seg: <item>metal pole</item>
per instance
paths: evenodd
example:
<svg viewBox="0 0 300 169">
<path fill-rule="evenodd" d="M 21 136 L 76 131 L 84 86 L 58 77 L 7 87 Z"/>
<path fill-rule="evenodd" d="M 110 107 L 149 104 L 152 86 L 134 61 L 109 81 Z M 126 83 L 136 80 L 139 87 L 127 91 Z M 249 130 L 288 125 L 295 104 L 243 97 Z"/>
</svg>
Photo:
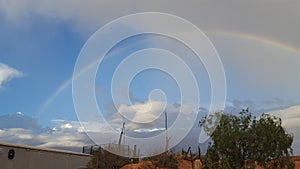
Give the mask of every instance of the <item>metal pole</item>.
<svg viewBox="0 0 300 169">
<path fill-rule="evenodd" d="M 169 141 L 168 137 L 167 128 L 168 128 L 167 121 L 167 112 L 165 112 L 165 125 L 166 139 L 165 148 L 165 152 L 168 152 L 168 141 Z"/>
</svg>

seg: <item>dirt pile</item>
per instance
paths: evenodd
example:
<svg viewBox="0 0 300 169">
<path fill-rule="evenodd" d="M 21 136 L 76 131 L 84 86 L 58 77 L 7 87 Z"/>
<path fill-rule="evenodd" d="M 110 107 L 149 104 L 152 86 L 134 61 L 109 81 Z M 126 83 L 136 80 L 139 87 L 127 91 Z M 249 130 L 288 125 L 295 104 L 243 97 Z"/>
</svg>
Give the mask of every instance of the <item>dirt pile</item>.
<svg viewBox="0 0 300 169">
<path fill-rule="evenodd" d="M 129 164 L 122 167 L 121 169 L 152 169 L 154 168 L 154 164 L 153 166 L 152 162 L 148 161 L 141 161 L 140 163 L 136 164 Z"/>
<path fill-rule="evenodd" d="M 141 161 L 140 163 L 136 164 L 129 164 L 122 167 L 121 169 L 166 169 L 168 168 L 161 168 L 157 167 L 155 168 L 155 166 L 151 163 L 153 162 L 147 161 Z M 192 165 L 190 161 L 180 159 L 179 161 L 178 159 L 178 169 L 191 169 L 192 167 Z"/>
<path fill-rule="evenodd" d="M 129 164 L 122 167 L 121 169 L 166 169 L 168 168 L 163 168 L 155 167 L 152 163 L 151 161 L 141 161 L 140 163 L 136 164 Z M 192 165 L 190 161 L 178 158 L 178 169 L 192 169 Z M 295 161 L 295 169 L 300 169 L 300 156 L 295 156 L 291 158 Z M 260 167 L 258 166 L 255 168 L 259 169 Z"/>
</svg>

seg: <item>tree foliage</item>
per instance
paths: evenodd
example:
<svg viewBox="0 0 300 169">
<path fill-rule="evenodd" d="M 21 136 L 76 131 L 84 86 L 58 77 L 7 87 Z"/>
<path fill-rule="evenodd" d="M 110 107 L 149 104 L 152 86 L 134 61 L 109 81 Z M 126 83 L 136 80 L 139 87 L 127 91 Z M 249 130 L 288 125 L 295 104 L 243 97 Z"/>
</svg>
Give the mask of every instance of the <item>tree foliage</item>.
<svg viewBox="0 0 300 169">
<path fill-rule="evenodd" d="M 293 141 L 293 136 L 287 133 L 283 127 L 281 119 L 268 114 L 264 114 L 258 118 L 257 118 L 251 114 L 248 109 L 244 109 L 239 114 L 239 116 L 227 114 L 216 113 L 215 117 L 220 117 L 219 124 L 213 129 L 215 129 L 211 136 L 212 141 L 209 145 L 204 161 L 203 159 L 204 168 L 254 168 L 256 164 L 257 164 L 265 168 L 293 168 L 293 163 L 289 158 L 292 154 L 292 150 L 291 146 Z M 206 132 L 211 132 L 211 122 L 207 122 L 207 119 L 212 119 L 212 117 L 206 117 L 199 122 Z"/>
</svg>

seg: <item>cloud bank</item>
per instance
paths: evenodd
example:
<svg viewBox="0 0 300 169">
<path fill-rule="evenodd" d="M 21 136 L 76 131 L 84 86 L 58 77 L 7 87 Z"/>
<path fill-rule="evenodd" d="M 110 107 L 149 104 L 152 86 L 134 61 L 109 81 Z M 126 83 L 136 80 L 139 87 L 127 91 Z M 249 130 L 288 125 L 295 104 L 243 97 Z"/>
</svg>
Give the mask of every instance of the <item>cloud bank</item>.
<svg viewBox="0 0 300 169">
<path fill-rule="evenodd" d="M 107 120 L 115 129 L 113 133 L 110 128 L 106 128 L 100 124 L 101 128 L 94 128 L 94 130 L 87 130 L 80 124 L 89 125 L 89 128 L 97 127 L 100 125 L 87 122 L 72 121 L 60 119 L 53 119 L 52 124 L 56 127 L 50 128 L 41 126 L 36 119 L 18 112 L 16 114 L 4 115 L 0 116 L 0 141 L 13 143 L 30 145 L 43 147 L 54 148 L 76 151 L 80 152 L 82 150 L 82 146 L 94 144 L 94 142 L 90 139 L 88 135 L 92 135 L 105 136 L 105 143 L 117 143 L 119 137 L 119 133 L 124 119 L 119 115 L 116 114 Z M 266 113 L 270 113 L 278 117 L 282 118 L 282 124 L 288 131 L 294 135 L 294 143 L 293 141 L 294 154 L 297 155 L 300 153 L 299 144 L 300 146 L 300 125 L 298 122 L 300 119 L 300 104 L 286 108 L 280 108 L 270 111 L 265 111 Z M 148 125 L 129 122 L 127 121 L 125 128 L 125 132 L 127 136 L 145 138 L 153 136 L 165 131 L 164 128 L 164 117 L 160 116 L 156 121 Z M 199 134 L 201 130 L 198 125 L 199 120 L 207 114 L 207 109 L 201 108 L 192 129 L 188 134 L 175 148 L 175 150 L 180 150 L 188 145 L 197 148 L 199 144 L 198 141 Z M 171 126 L 178 114 L 178 111 L 182 106 L 176 104 L 167 106 L 169 121 Z M 257 112 L 264 113 L 261 110 L 250 110 L 254 113 Z M 201 149 L 205 150 L 206 142 Z M 241 107 L 236 107 L 236 111 L 241 109 Z M 128 106 L 127 110 L 131 110 L 129 108 L 134 106 Z M 148 115 L 144 117 L 148 120 Z M 129 144 L 128 143 L 125 139 L 125 144 Z M 137 105 L 141 106 L 141 102 Z M 157 106 L 161 104 L 153 104 Z M 143 118 L 141 114 L 139 118 Z M 178 132 L 181 131 L 179 127 Z"/>
<path fill-rule="evenodd" d="M 18 112 L 15 114 L 0 115 L 0 141 L 18 144 L 22 144 L 36 146 L 62 149 L 76 151 L 81 151 L 84 145 L 92 144 L 92 142 L 85 133 L 81 131 L 79 126 L 79 122 L 72 122 L 64 120 L 54 120 L 53 123 L 58 126 L 52 129 L 48 127 L 44 127 L 39 124 L 37 119 L 31 117 L 26 115 L 21 114 Z"/>
</svg>

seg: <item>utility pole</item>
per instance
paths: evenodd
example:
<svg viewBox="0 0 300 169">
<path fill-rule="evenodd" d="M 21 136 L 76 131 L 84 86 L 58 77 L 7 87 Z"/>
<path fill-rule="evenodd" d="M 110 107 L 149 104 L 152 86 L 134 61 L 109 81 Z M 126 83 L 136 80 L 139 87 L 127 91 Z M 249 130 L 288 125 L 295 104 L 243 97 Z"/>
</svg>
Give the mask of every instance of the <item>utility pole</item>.
<svg viewBox="0 0 300 169">
<path fill-rule="evenodd" d="M 119 143 L 118 143 L 120 147 L 121 143 L 123 134 L 124 134 L 125 122 L 123 122 L 123 124 L 120 135 L 119 139 Z"/>
<path fill-rule="evenodd" d="M 165 148 L 165 152 L 169 153 L 168 152 L 168 147 L 169 143 L 168 130 L 167 132 L 168 127 L 168 123 L 166 122 L 168 122 L 167 117 L 167 112 L 165 112 L 165 129 L 166 139 Z"/>
</svg>

